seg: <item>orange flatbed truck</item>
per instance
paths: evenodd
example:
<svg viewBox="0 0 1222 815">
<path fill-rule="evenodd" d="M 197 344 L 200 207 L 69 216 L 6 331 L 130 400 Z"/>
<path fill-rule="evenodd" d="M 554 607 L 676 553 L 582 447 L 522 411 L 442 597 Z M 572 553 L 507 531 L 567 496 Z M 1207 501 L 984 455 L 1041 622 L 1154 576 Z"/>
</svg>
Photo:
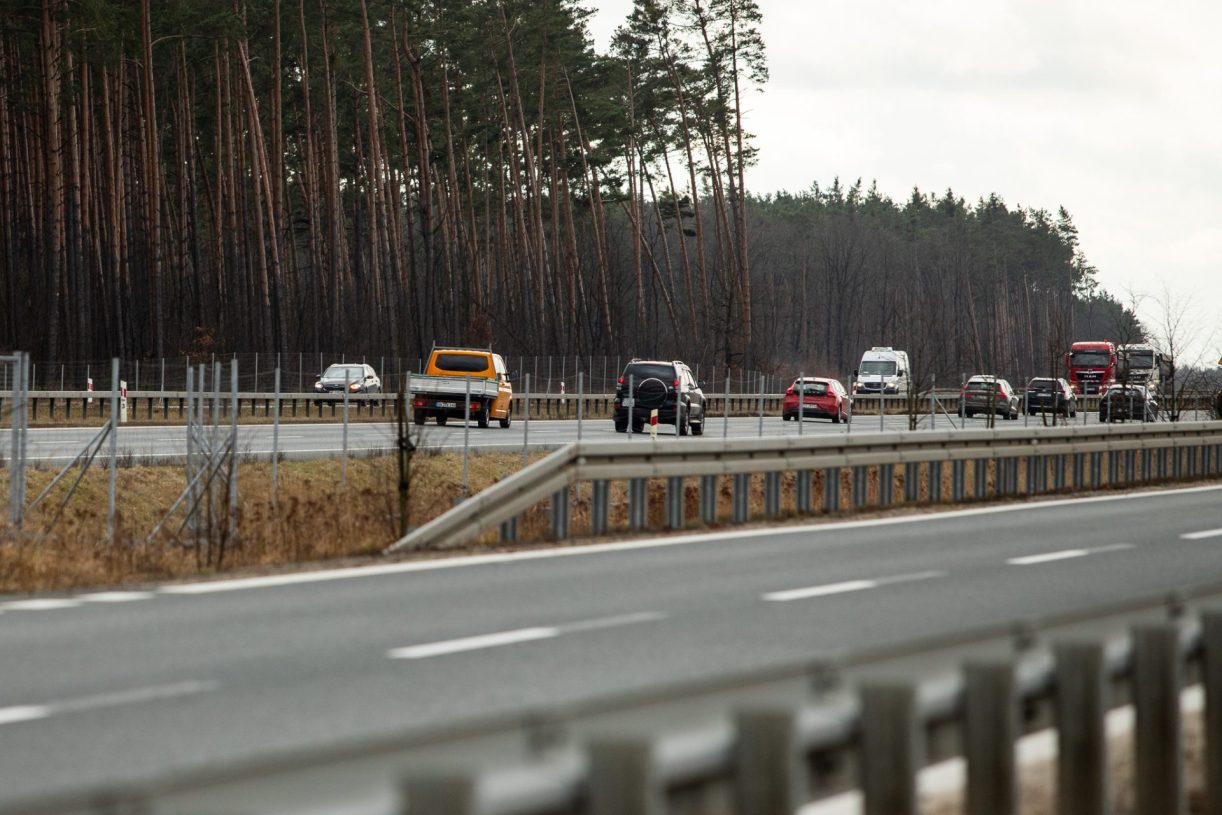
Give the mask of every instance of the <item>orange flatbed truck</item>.
<svg viewBox="0 0 1222 815">
<path fill-rule="evenodd" d="M 469 416 L 481 427 L 488 427 L 491 420 L 496 419 L 502 428 L 510 427 L 512 406 L 512 388 L 505 363 L 501 356 L 485 349 L 449 348 L 433 348 L 423 374 L 411 376 L 408 384 L 414 424 L 423 425 L 430 416 L 439 425 L 445 425 L 450 418 L 461 420 L 468 414 L 467 400 L 469 395 Z"/>
</svg>

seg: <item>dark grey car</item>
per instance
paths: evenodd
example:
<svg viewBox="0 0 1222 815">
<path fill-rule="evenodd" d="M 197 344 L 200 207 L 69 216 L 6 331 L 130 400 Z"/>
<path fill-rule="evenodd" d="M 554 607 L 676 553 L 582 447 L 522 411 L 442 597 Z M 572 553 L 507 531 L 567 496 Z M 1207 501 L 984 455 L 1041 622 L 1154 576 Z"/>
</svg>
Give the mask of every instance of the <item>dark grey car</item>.
<svg viewBox="0 0 1222 815">
<path fill-rule="evenodd" d="M 626 432 L 630 425 L 633 432 L 641 432 L 651 419 L 652 411 L 658 410 L 658 424 L 670 424 L 676 426 L 678 435 L 686 435 L 689 429 L 693 435 L 703 435 L 705 416 L 705 401 L 703 392 L 688 366 L 680 361 L 658 361 L 634 359 L 627 365 L 618 381 L 613 410 L 614 427 L 617 432 Z"/>
<path fill-rule="evenodd" d="M 1077 398 L 1068 382 L 1062 378 L 1037 378 L 1030 379 L 1026 388 L 1026 407 L 1029 414 L 1034 415 L 1045 413 L 1061 414 L 1067 417 L 1077 416 Z"/>
</svg>

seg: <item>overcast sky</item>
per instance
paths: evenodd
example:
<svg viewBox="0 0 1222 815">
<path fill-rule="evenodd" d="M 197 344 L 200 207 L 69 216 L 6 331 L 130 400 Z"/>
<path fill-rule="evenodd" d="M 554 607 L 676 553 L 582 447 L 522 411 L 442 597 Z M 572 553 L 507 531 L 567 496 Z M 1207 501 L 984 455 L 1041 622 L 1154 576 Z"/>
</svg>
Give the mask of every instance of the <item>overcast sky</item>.
<svg viewBox="0 0 1222 815">
<path fill-rule="evenodd" d="M 1222 4 L 1195 0 L 1155 3 L 1126 0 L 951 0 L 895 1 L 759 0 L 771 78 L 763 93 L 751 95 L 746 123 L 760 149 L 760 163 L 748 173 L 752 193 L 807 189 L 813 181 L 872 179 L 893 199 L 905 199 L 913 186 L 940 193 L 949 188 L 970 202 L 995 191 L 1012 207 L 1068 208 L 1079 229 L 1082 246 L 1104 288 L 1126 303 L 1132 293 L 1147 297 L 1138 311 L 1149 325 L 1161 319 L 1164 288 L 1178 302 L 1190 304 L 1199 353 L 1213 363 L 1222 357 L 1222 13 Z M 600 50 L 631 10 L 631 0 L 583 0 L 595 13 L 590 26 Z"/>
</svg>

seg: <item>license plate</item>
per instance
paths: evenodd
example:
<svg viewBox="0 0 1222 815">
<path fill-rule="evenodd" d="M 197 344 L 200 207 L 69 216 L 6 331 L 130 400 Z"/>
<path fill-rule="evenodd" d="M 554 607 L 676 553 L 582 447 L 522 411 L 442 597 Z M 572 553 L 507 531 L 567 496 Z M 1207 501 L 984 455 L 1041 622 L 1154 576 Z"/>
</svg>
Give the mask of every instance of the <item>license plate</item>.
<svg viewBox="0 0 1222 815">
<path fill-rule="evenodd" d="M 436 407 L 441 408 L 450 408 L 452 409 L 457 407 L 457 402 L 440 401 L 436 402 Z"/>
</svg>

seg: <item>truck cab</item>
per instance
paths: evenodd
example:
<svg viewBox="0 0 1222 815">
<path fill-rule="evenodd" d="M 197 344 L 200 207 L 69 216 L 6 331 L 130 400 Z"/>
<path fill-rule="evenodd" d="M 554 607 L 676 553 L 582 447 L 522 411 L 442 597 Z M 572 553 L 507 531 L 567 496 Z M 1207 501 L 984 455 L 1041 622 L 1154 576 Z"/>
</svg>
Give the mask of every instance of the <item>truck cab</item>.
<svg viewBox="0 0 1222 815">
<path fill-rule="evenodd" d="M 1160 353 L 1148 344 L 1129 344 L 1118 348 L 1119 371 L 1117 380 L 1123 384 L 1143 386 L 1153 392 L 1160 390 L 1162 357 Z"/>
<path fill-rule="evenodd" d="M 1111 341 L 1080 341 L 1072 344 L 1070 352 L 1064 356 L 1064 362 L 1068 370 L 1068 378 L 1071 386 L 1076 394 L 1100 394 L 1116 382 L 1117 366 L 1117 348 Z"/>
<path fill-rule="evenodd" d="M 423 425 L 430 416 L 440 425 L 445 425 L 450 418 L 463 419 L 468 416 L 481 427 L 487 427 L 492 419 L 496 419 L 502 428 L 510 427 L 512 403 L 512 387 L 503 357 L 486 349 L 450 348 L 433 348 L 423 375 L 413 375 L 409 381 L 414 424 Z"/>
<path fill-rule="evenodd" d="M 858 393 L 874 393 L 907 395 L 910 387 L 911 373 L 907 351 L 896 350 L 891 347 L 882 347 L 876 346 L 865 352 L 859 365 L 854 383 L 854 390 Z"/>
</svg>

